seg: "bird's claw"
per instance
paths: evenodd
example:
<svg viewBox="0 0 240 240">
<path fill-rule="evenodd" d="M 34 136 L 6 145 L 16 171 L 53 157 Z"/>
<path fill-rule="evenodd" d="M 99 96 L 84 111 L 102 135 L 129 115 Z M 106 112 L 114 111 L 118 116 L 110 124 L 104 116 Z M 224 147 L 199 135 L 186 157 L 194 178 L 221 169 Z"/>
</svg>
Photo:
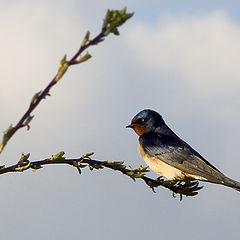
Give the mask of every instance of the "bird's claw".
<svg viewBox="0 0 240 240">
<path fill-rule="evenodd" d="M 157 181 L 161 183 L 165 181 L 164 180 L 162 176 L 160 176 L 156 178 L 156 182 Z"/>
</svg>

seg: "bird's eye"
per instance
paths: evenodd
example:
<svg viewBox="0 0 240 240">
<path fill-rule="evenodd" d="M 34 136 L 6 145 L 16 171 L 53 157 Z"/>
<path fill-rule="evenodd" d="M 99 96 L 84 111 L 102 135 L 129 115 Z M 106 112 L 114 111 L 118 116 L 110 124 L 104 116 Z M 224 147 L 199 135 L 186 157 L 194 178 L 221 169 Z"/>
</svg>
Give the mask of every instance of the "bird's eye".
<svg viewBox="0 0 240 240">
<path fill-rule="evenodd" d="M 146 119 L 142 118 L 141 121 L 142 123 L 146 121 Z"/>
</svg>

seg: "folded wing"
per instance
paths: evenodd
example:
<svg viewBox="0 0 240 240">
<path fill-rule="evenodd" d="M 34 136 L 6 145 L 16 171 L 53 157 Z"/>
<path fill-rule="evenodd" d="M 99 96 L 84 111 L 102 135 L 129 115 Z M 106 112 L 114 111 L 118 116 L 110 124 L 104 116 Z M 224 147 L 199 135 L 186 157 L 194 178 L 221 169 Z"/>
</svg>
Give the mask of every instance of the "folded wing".
<svg viewBox="0 0 240 240">
<path fill-rule="evenodd" d="M 142 135 L 139 139 L 139 141 L 145 152 L 150 155 L 184 172 L 186 176 L 195 179 L 203 180 L 211 182 L 220 184 L 224 182 L 225 176 L 217 169 L 213 166 L 207 161 L 198 153 L 186 143 L 173 133 L 174 134 L 168 135 L 158 133 L 150 132 Z"/>
</svg>

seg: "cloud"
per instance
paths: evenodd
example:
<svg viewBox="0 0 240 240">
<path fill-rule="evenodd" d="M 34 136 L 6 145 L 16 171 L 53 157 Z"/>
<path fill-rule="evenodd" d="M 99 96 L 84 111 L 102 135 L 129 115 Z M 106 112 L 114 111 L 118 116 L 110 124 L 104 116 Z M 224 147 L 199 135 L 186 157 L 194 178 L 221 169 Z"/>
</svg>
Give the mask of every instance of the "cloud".
<svg viewBox="0 0 240 240">
<path fill-rule="evenodd" d="M 136 62 L 141 66 L 149 69 L 162 76 L 166 76 L 170 73 L 175 75 L 183 83 L 183 87 L 197 97 L 202 98 L 213 96 L 223 96 L 221 95 L 236 93 L 240 86 L 239 55 L 240 57 L 240 27 L 235 23 L 222 11 L 218 11 L 204 16 L 177 18 L 168 18 L 160 19 L 158 24 L 151 26 L 140 22 L 134 25 L 129 29 L 126 41 L 129 45 L 129 49 L 136 56 Z"/>
<path fill-rule="evenodd" d="M 166 120 L 176 132 L 211 161 L 215 166 L 225 163 L 220 169 L 238 176 L 237 155 L 239 126 L 238 122 L 239 100 L 237 91 L 239 90 L 237 63 L 239 52 L 239 28 L 222 11 L 200 17 L 170 18 L 159 19 L 158 23 L 150 25 L 132 19 L 120 29 L 121 34 L 119 38 L 111 36 L 103 43 L 89 50 L 94 57 L 85 64 L 71 69 L 51 92 L 52 96 L 42 103 L 35 112 L 30 131 L 22 130 L 10 141 L 1 158 L 3 164 L 15 163 L 19 159 L 21 152 L 31 152 L 31 160 L 44 158 L 63 150 L 68 157 L 77 157 L 86 152 L 95 151 L 95 159 L 118 160 L 125 160 L 126 165 L 138 166 L 144 163 L 137 151 L 137 136 L 124 128 L 134 114 L 143 107 L 150 107 L 163 112 Z M 199 224 L 206 230 L 198 233 L 200 237 L 210 235 L 227 236 L 231 233 L 237 233 L 238 228 L 233 213 L 238 217 L 238 200 L 235 191 L 208 184 L 198 197 L 185 199 L 182 203 L 171 198 L 171 193 L 160 188 L 155 195 L 139 181 L 135 183 L 119 174 L 107 170 L 88 172 L 87 168 L 80 177 L 72 168 L 65 166 L 52 167 L 49 166 L 34 173 L 30 171 L 20 175 L 2 175 L 2 206 L 8 206 L 2 209 L 1 228 L 11 230 L 12 225 L 16 231 L 4 231 L 2 237 L 15 238 L 18 233 L 24 234 L 25 239 L 32 239 L 32 233 L 38 231 L 35 239 L 49 238 L 49 234 L 59 239 L 76 238 L 80 230 L 82 238 L 97 237 L 106 234 L 101 238 L 110 239 L 118 232 L 117 239 L 122 239 L 123 232 L 119 230 L 119 226 L 130 236 L 141 239 L 159 236 L 159 221 L 164 235 L 169 236 L 170 227 L 168 223 L 177 216 L 182 216 L 182 221 L 176 225 L 175 237 L 181 238 L 179 234 L 193 216 L 198 221 L 193 221 L 189 228 L 196 230 Z M 97 6 L 91 13 L 93 3 L 79 2 L 79 8 L 74 9 L 74 1 L 62 2 L 30 2 L 10 5 L 0 9 L 0 25 L 2 36 L 0 48 L 1 54 L 0 88 L 1 130 L 6 129 L 10 122 L 15 122 L 25 110 L 32 95 L 46 85 L 55 73 L 59 59 L 66 53 L 70 56 L 78 47 L 82 36 L 88 29 L 92 31 L 87 22 L 91 22 L 98 29 L 105 10 L 100 14 Z M 213 225 L 222 215 L 222 210 L 231 227 L 224 235 L 223 225 Z M 23 231 L 26 221 L 32 231 Z M 231 202 L 232 208 L 224 208 L 226 201 Z M 139 226 L 150 230 L 143 233 L 139 230 Z M 45 226 L 45 231 L 39 231 L 38 226 Z M 226 112 L 229 122 L 222 118 Z M 143 224 L 142 217 L 147 217 L 148 221 Z M 108 8 L 101 1 L 100 8 Z M 111 231 L 103 231 L 107 225 Z M 208 100 L 212 95 L 217 98 Z M 64 231 L 58 231 L 64 225 Z M 126 218 L 126 210 L 130 216 Z M 96 229 L 92 231 L 93 224 Z M 163 220 L 158 216 L 164 216 Z"/>
</svg>

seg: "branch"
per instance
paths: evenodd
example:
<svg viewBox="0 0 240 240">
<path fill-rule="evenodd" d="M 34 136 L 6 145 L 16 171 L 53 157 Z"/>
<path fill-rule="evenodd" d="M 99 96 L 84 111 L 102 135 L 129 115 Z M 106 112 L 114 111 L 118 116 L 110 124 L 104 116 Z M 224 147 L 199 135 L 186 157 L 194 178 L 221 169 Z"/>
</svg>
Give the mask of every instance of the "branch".
<svg viewBox="0 0 240 240">
<path fill-rule="evenodd" d="M 49 92 L 52 87 L 61 79 L 70 66 L 82 63 L 88 60 L 92 56 L 87 52 L 82 57 L 81 54 L 89 47 L 95 45 L 103 41 L 105 37 L 111 33 L 116 34 L 114 35 L 119 35 L 118 27 L 120 26 L 131 17 L 132 17 L 133 13 L 126 13 L 126 8 L 122 9 L 124 10 L 118 11 L 112 10 L 108 10 L 104 19 L 101 31 L 98 35 L 91 40 L 89 40 L 90 32 L 88 31 L 85 36 L 79 49 L 73 57 L 68 61 L 65 54 L 60 63 L 58 70 L 56 74 L 52 80 L 45 88 L 45 89 L 37 93 L 33 96 L 29 106 L 25 113 L 15 126 L 10 125 L 3 135 L 2 141 L 0 147 L 0 155 L 7 143 L 16 132 L 23 127 L 27 127 L 28 131 L 30 128 L 29 124 L 33 118 L 32 111 L 38 106 L 40 102 L 48 96 L 50 96 Z"/>
<path fill-rule="evenodd" d="M 198 190 L 202 188 L 197 181 L 180 182 L 178 181 L 167 181 L 160 178 L 156 179 L 149 178 L 145 174 L 149 171 L 147 166 L 146 168 L 141 166 L 135 170 L 131 165 L 129 169 L 125 166 L 123 161 L 104 161 L 94 160 L 90 158 L 93 153 L 83 155 L 82 157 L 74 159 L 66 159 L 64 156 L 64 151 L 52 156 L 52 157 L 36 161 L 29 161 L 30 154 L 22 155 L 18 163 L 8 167 L 0 166 L 0 175 L 3 174 L 13 172 L 22 172 L 29 169 L 33 169 L 35 171 L 41 168 L 45 165 L 60 164 L 70 165 L 74 167 L 81 173 L 82 169 L 88 166 L 89 170 L 107 168 L 118 171 L 134 180 L 141 179 L 154 191 L 157 187 L 161 186 L 170 190 L 175 194 L 180 194 L 180 199 L 182 199 L 182 195 L 189 196 L 193 196 L 198 194 Z M 134 14 L 130 13 L 126 13 L 126 9 L 125 7 L 122 11 L 108 10 L 104 19 L 101 32 L 90 41 L 90 31 L 87 32 L 83 40 L 79 49 L 71 59 L 67 60 L 66 54 L 62 59 L 57 72 L 53 79 L 45 88 L 45 89 L 35 94 L 34 95 L 27 110 L 15 126 L 10 125 L 8 129 L 4 132 L 1 144 L 0 145 L 0 153 L 2 152 L 8 142 L 17 131 L 26 126 L 28 131 L 31 127 L 29 125 L 34 116 L 30 115 L 43 99 L 50 95 L 49 93 L 51 89 L 64 75 L 70 66 L 82 63 L 88 60 L 92 56 L 87 52 L 82 56 L 81 56 L 86 49 L 101 42 L 111 33 L 119 35 L 118 27 L 122 25 L 126 21 Z"/>
<path fill-rule="evenodd" d="M 50 165 L 61 164 L 70 165 L 76 168 L 81 175 L 81 173 L 83 168 L 88 166 L 90 170 L 108 168 L 113 170 L 118 171 L 128 176 L 134 180 L 141 179 L 155 192 L 155 188 L 161 186 L 166 188 L 170 190 L 175 194 L 180 194 L 180 201 L 183 195 L 188 196 L 193 196 L 197 195 L 199 190 L 203 188 L 199 185 L 198 181 L 191 181 L 185 182 L 164 180 L 159 178 L 155 179 L 150 178 L 144 175 L 149 171 L 147 167 L 143 167 L 141 166 L 135 170 L 131 165 L 129 170 L 125 165 L 123 161 L 104 161 L 94 160 L 89 157 L 94 153 L 88 153 L 81 156 L 80 158 L 68 159 L 64 157 L 64 151 L 52 156 L 53 157 L 41 160 L 35 161 L 29 161 L 30 154 L 22 154 L 21 158 L 17 164 L 8 167 L 2 166 L 0 169 L 0 175 L 3 174 L 13 172 L 22 172 L 26 170 L 31 169 L 36 170 L 41 168 L 45 165 Z"/>
</svg>

